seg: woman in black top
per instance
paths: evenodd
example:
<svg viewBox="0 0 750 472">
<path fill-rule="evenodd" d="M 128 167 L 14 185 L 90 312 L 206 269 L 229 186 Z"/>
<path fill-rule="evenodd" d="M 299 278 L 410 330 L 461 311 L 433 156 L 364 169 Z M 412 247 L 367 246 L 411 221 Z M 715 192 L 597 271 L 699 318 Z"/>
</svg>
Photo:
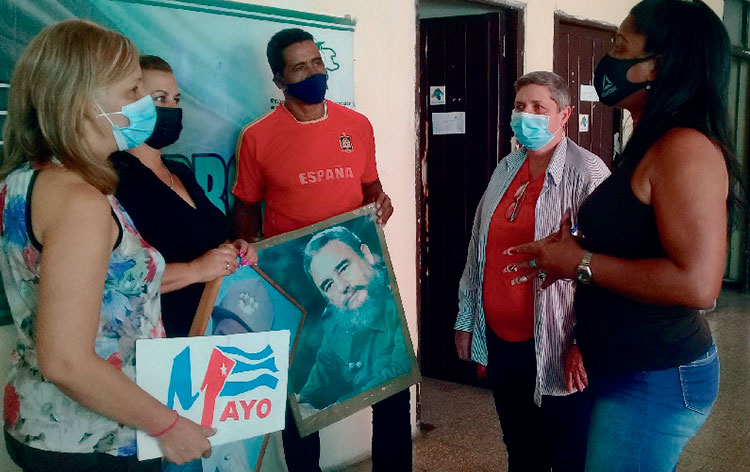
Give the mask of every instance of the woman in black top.
<svg viewBox="0 0 750 472">
<path fill-rule="evenodd" d="M 727 228 L 727 202 L 734 202 L 736 166 L 732 156 L 727 109 L 730 45 L 726 30 L 714 12 L 701 1 L 645 0 L 635 6 L 619 28 L 614 49 L 599 62 L 594 80 L 601 102 L 630 111 L 635 130 L 623 153 L 622 162 L 609 179 L 594 191 L 579 211 L 578 220 L 584 239 L 573 239 L 568 220 L 562 219 L 560 232 L 543 241 L 510 248 L 511 252 L 527 253 L 536 268 L 521 276 L 523 282 L 543 273 L 546 285 L 559 278 L 578 278 L 575 307 L 578 321 L 575 332 L 595 400 L 590 425 L 586 470 L 593 471 L 673 471 L 685 444 L 705 422 L 718 393 L 719 362 L 709 329 L 701 309 L 711 307 L 720 293 L 726 254 Z M 587 380 L 585 371 L 566 370 L 568 388 L 584 388 Z"/>
<path fill-rule="evenodd" d="M 204 283 L 232 273 L 238 268 L 238 256 L 242 263 L 255 263 L 255 251 L 245 241 L 237 240 L 232 244 L 226 243 L 229 233 L 229 220 L 206 196 L 190 169 L 182 163 L 163 159 L 160 149 L 175 142 L 181 130 L 182 111 L 179 107 L 180 96 L 176 80 L 169 65 L 157 56 L 142 56 L 140 60 L 144 90 L 152 96 L 157 107 L 157 123 L 153 134 L 144 144 L 128 151 L 113 153 L 112 158 L 120 177 L 116 196 L 133 220 L 143 238 L 163 255 L 167 264 L 162 283 L 162 319 L 168 337 L 187 336 L 189 332 L 204 287 Z"/>
</svg>

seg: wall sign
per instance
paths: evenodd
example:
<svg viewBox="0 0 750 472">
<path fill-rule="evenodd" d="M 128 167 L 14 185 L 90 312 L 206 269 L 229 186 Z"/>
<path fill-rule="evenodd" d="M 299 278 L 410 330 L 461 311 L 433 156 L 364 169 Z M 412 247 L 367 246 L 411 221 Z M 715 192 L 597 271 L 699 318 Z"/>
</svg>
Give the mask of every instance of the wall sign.
<svg viewBox="0 0 750 472">
<path fill-rule="evenodd" d="M 589 131 L 590 121 L 590 115 L 588 114 L 579 114 L 578 117 L 579 124 L 578 131 L 581 132 L 587 132 Z"/>
<path fill-rule="evenodd" d="M 441 105 L 446 105 L 446 87 L 443 85 L 439 86 L 430 86 L 430 106 Z"/>
</svg>

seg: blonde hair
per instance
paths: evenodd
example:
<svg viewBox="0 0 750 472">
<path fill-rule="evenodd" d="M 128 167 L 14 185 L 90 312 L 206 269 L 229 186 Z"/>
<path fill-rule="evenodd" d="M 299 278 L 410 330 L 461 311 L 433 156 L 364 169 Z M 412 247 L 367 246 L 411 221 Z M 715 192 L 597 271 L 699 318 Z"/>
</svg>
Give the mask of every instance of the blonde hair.
<svg viewBox="0 0 750 472">
<path fill-rule="evenodd" d="M 117 183 L 117 175 L 109 159 L 102 159 L 83 137 L 84 121 L 96 119 L 94 95 L 97 90 L 123 79 L 138 63 L 139 54 L 135 45 L 125 36 L 87 21 L 69 20 L 47 27 L 32 40 L 15 65 L 10 84 L 7 116 L 3 132 L 4 142 L 4 154 L 0 174 L 2 179 L 21 163 L 29 161 L 42 165 L 55 157 L 67 168 L 79 174 L 89 183 L 105 194 L 112 193 Z"/>
</svg>

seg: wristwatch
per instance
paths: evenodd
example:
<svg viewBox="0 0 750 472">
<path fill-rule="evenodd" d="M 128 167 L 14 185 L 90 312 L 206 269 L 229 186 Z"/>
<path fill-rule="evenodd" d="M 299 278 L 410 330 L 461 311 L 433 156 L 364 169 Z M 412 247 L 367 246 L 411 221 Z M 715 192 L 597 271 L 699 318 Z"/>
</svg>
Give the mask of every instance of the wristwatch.
<svg viewBox="0 0 750 472">
<path fill-rule="evenodd" d="M 590 264 L 593 254 L 592 252 L 586 252 L 580 262 L 577 268 L 576 273 L 576 277 L 579 282 L 585 285 L 589 285 L 592 279 L 593 275 Z"/>
</svg>

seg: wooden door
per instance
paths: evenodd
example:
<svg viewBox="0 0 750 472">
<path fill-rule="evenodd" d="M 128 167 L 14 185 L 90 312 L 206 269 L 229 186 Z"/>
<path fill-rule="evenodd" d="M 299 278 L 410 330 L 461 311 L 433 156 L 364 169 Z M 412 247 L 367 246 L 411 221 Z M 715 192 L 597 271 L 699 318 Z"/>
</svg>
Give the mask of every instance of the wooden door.
<svg viewBox="0 0 750 472">
<path fill-rule="evenodd" d="M 615 154 L 619 147 L 614 144 L 616 139 L 620 142 L 620 112 L 597 101 L 590 101 L 586 96 L 586 88 L 593 85 L 594 70 L 599 60 L 609 52 L 614 43 L 617 29 L 567 19 L 556 16 L 555 35 L 554 72 L 567 79 L 571 93 L 572 114 L 568 126 L 568 136 L 581 146 L 600 156 L 611 169 Z"/>
<path fill-rule="evenodd" d="M 509 123 L 514 96 L 512 85 L 516 77 L 515 14 L 499 12 L 490 14 L 420 20 L 420 94 L 422 163 L 417 166 L 420 251 L 419 263 L 420 269 L 420 358 L 422 373 L 427 376 L 466 383 L 477 383 L 474 364 L 458 360 L 454 346 L 454 324 L 457 313 L 458 285 L 464 266 L 475 210 L 499 158 L 508 153 L 511 134 Z M 455 124 L 463 122 L 465 130 L 456 134 L 440 134 L 440 120 L 452 116 L 440 113 L 458 113 Z"/>
</svg>

